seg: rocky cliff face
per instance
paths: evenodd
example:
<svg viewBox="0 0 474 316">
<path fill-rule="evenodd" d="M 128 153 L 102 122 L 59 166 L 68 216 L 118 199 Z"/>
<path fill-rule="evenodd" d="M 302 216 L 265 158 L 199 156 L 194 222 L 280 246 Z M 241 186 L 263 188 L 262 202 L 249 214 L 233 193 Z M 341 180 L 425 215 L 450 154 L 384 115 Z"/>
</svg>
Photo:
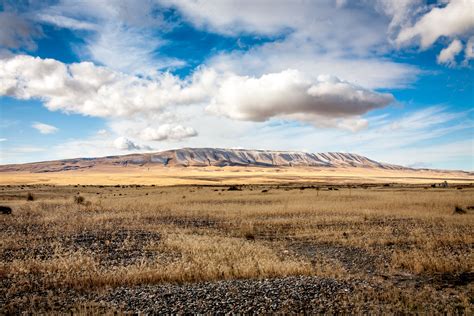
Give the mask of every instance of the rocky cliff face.
<svg viewBox="0 0 474 316">
<path fill-rule="evenodd" d="M 0 171 L 15 171 L 48 172 L 72 170 L 91 168 L 102 166 L 127 166 L 131 165 L 150 166 L 158 165 L 171 167 L 176 166 L 220 166 L 279 167 L 351 167 L 395 169 L 409 169 L 404 167 L 378 162 L 356 154 L 331 152 L 327 153 L 311 153 L 288 151 L 255 150 L 235 149 L 200 148 L 185 148 L 154 153 L 135 154 L 120 156 L 112 156 L 97 158 L 83 158 L 14 165 L 8 165 L 0 166 Z"/>
<path fill-rule="evenodd" d="M 154 154 L 150 154 L 150 161 L 162 163 L 166 165 L 195 166 L 265 166 L 269 167 L 288 166 L 307 166 L 330 167 L 366 167 L 389 168 L 401 168 L 396 166 L 380 163 L 359 155 L 346 153 L 313 153 L 282 151 L 254 150 L 237 149 L 193 148 L 185 148 L 183 149 L 167 151 Z"/>
</svg>

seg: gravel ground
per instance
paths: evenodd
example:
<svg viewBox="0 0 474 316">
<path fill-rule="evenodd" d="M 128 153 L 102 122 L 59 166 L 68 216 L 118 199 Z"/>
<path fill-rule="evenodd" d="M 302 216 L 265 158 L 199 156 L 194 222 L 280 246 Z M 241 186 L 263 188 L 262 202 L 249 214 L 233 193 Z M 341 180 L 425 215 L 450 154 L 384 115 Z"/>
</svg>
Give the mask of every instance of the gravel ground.
<svg viewBox="0 0 474 316">
<path fill-rule="evenodd" d="M 26 242 L 23 246 L 12 249 L 7 249 L 0 253 L 0 260 L 3 262 L 10 262 L 17 259 L 33 258 L 44 260 L 52 258 L 54 254 L 54 250 L 55 245 L 60 245 L 62 249 L 75 252 L 81 250 L 94 255 L 101 265 L 112 266 L 125 266 L 137 263 L 146 260 L 157 260 L 168 261 L 175 258 L 169 258 L 170 254 L 161 254 L 154 251 L 147 251 L 143 248 L 150 242 L 160 243 L 161 235 L 158 233 L 136 230 L 127 230 L 119 229 L 116 231 L 84 231 L 80 233 L 72 235 L 48 237 L 38 238 L 39 246 L 33 247 Z"/>
<path fill-rule="evenodd" d="M 152 260 L 157 259 L 156 252 L 148 251 L 143 249 L 146 244 L 151 241 L 155 242 L 159 242 L 161 238 L 160 234 L 151 232 L 127 230 L 118 230 L 115 232 L 85 232 L 68 237 L 64 242 L 67 248 L 76 251 L 82 249 L 90 251 L 99 257 L 102 264 L 106 265 L 121 266 L 125 266 L 139 262 L 143 260 Z"/>
<path fill-rule="evenodd" d="M 388 265 L 389 258 L 382 253 L 376 256 L 363 249 L 353 247 L 349 247 L 341 245 L 335 245 L 327 243 L 295 242 L 288 244 L 288 248 L 298 254 L 306 257 L 313 261 L 319 257 L 323 257 L 337 261 L 350 273 L 362 273 L 373 274 L 377 270 L 377 266 L 381 264 Z"/>
<path fill-rule="evenodd" d="M 384 293 L 393 293 L 393 285 L 360 279 L 340 280 L 329 278 L 302 276 L 281 278 L 254 280 L 235 280 L 180 284 L 164 284 L 123 287 L 86 292 L 78 292 L 71 289 L 59 289 L 46 292 L 37 291 L 30 292 L 28 296 L 19 296 L 15 299 L 5 300 L 4 295 L 0 296 L 0 315 L 20 314 L 24 311 L 35 311 L 35 313 L 48 313 L 97 314 L 113 313 L 154 314 L 264 314 L 272 313 L 287 314 L 334 314 L 338 313 L 349 314 L 401 314 L 413 313 L 432 314 L 451 314 L 468 315 L 472 314 L 472 309 L 465 309 L 457 294 L 447 289 L 439 289 L 432 292 L 432 296 L 426 298 L 425 303 L 409 306 L 410 298 L 421 284 L 414 286 L 404 281 L 396 287 L 402 292 L 394 300 L 384 297 Z M 463 276 L 463 284 L 472 282 L 472 275 Z"/>
<path fill-rule="evenodd" d="M 354 284 L 332 279 L 300 276 L 275 279 L 253 280 L 238 280 L 211 282 L 183 285 L 174 285 L 170 284 L 149 286 L 118 288 L 97 299 L 102 304 L 110 304 L 118 309 L 137 313 L 179 313 L 183 314 L 192 313 L 216 313 L 220 314 L 231 313 L 271 313 L 275 312 L 310 313 L 325 313 L 345 311 L 349 311 L 351 307 L 348 303 L 351 293 L 354 289 Z M 362 286 L 362 282 L 358 282 L 358 286 Z"/>
</svg>

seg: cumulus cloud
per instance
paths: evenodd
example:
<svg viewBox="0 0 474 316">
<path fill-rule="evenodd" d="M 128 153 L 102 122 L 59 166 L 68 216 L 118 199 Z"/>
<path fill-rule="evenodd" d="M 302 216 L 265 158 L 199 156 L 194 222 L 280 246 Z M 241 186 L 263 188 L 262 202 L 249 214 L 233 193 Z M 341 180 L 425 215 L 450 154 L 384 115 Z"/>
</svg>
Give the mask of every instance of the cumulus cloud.
<svg viewBox="0 0 474 316">
<path fill-rule="evenodd" d="M 366 113 L 371 110 L 384 107 L 393 102 L 395 98 L 390 94 L 373 92 L 330 76 L 319 76 L 316 81 L 309 80 L 300 72 L 296 70 L 287 70 L 279 73 L 267 74 L 258 78 L 243 76 L 231 76 L 223 80 L 216 94 L 207 108 L 209 112 L 223 115 L 234 119 L 254 121 L 264 121 L 274 117 L 296 117 L 300 118 L 306 115 L 331 118 L 357 116 Z"/>
<path fill-rule="evenodd" d="M 140 145 L 129 139 L 125 137 L 119 137 L 114 140 L 114 145 L 116 149 L 132 151 L 130 150 L 152 150 L 152 148 L 148 146 L 142 145 Z"/>
<path fill-rule="evenodd" d="M 462 51 L 463 46 L 460 40 L 456 39 L 454 40 L 453 40 L 449 46 L 441 50 L 441 51 L 437 58 L 437 62 L 441 64 L 446 64 L 450 66 L 452 66 L 456 65 L 455 57 Z"/>
<path fill-rule="evenodd" d="M 0 59 L 0 95 L 6 95 L 21 99 L 30 99 L 35 98 L 43 100 L 46 107 L 50 110 L 60 110 L 65 112 L 102 117 L 128 117 L 138 113 L 154 112 L 159 111 L 168 106 L 202 102 L 207 97 L 206 88 L 206 75 L 195 79 L 193 85 L 169 74 L 164 74 L 151 78 L 146 78 L 120 73 L 104 67 L 96 66 L 89 62 L 76 63 L 68 65 L 53 59 L 44 59 L 23 55 L 18 55 L 11 58 Z"/>
<path fill-rule="evenodd" d="M 197 131 L 191 127 L 187 127 L 179 125 L 164 124 L 157 128 L 148 127 L 143 130 L 139 133 L 140 138 L 144 140 L 152 141 L 175 140 L 181 140 L 185 138 L 193 137 L 198 135 Z"/>
<path fill-rule="evenodd" d="M 203 68 L 188 78 L 183 80 L 166 73 L 159 76 L 145 78 L 121 73 L 86 62 L 67 65 L 52 59 L 44 59 L 21 55 L 10 58 L 0 60 L 0 95 L 6 95 L 22 99 L 36 98 L 43 100 L 47 109 L 108 118 L 125 118 L 130 119 L 135 116 L 148 117 L 170 109 L 179 105 L 210 104 L 207 108 L 210 113 L 220 114 L 237 120 L 264 121 L 274 117 L 283 117 L 298 119 L 300 114 L 310 114 L 314 116 L 336 118 L 345 118 L 364 114 L 371 110 L 383 107 L 394 101 L 393 95 L 378 93 L 331 76 L 319 76 L 314 79 L 297 70 L 288 70 L 264 75 L 260 77 L 241 76 L 226 72 L 220 73 L 212 69 Z M 198 135 L 194 129 L 176 124 L 169 124 L 156 128 L 149 123 L 146 130 L 134 134 L 144 140 L 180 139 Z"/>
<path fill-rule="evenodd" d="M 56 127 L 55 126 L 39 122 L 36 122 L 32 124 L 32 127 L 39 131 L 42 134 L 51 134 L 56 133 L 59 129 Z"/>
<path fill-rule="evenodd" d="M 467 63 L 469 60 L 474 59 L 474 36 L 470 37 L 466 44 L 465 50 L 464 55 L 465 53 L 465 61 L 463 62 Z"/>
<path fill-rule="evenodd" d="M 441 37 L 445 36 L 450 38 L 467 34 L 474 30 L 474 17 L 473 19 L 474 3 L 472 0 L 451 0 L 443 7 L 434 6 L 430 11 L 425 14 L 413 25 L 402 29 L 396 39 L 397 44 L 401 45 L 405 45 L 419 39 L 421 48 L 425 49 L 429 47 Z"/>
</svg>

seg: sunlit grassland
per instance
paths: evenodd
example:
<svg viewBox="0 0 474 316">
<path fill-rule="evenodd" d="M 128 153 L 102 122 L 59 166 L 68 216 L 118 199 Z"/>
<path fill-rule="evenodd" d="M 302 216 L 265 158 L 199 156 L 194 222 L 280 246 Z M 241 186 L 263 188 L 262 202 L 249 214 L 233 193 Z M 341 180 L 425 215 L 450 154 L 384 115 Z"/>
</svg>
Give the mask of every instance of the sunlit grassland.
<svg viewBox="0 0 474 316">
<path fill-rule="evenodd" d="M 118 186 L 2 186 L 0 190 L 0 204 L 12 206 L 13 214 L 0 216 L 0 249 L 2 253 L 0 264 L 0 276 L 9 283 L 2 291 L 5 295 L 27 295 L 30 291 L 64 289 L 87 291 L 111 287 L 170 282 L 180 283 L 249 278 L 273 278 L 294 275 L 310 275 L 344 279 L 359 278 L 378 280 L 404 275 L 416 278 L 432 278 L 436 276 L 453 276 L 473 272 L 474 212 L 467 207 L 474 206 L 474 187 L 468 185 L 434 189 L 429 186 L 387 185 L 362 186 L 358 185 L 282 185 L 237 185 L 236 190 L 228 191 L 229 186 L 187 186 L 165 187 L 136 185 Z M 369 258 L 370 272 L 360 265 L 359 258 Z M 467 214 L 452 214 L 456 205 L 466 210 Z M 461 291 L 466 298 L 472 291 L 472 284 Z M 34 194 L 34 201 L 26 201 L 27 192 Z M 79 204 L 75 196 L 85 197 Z"/>
</svg>

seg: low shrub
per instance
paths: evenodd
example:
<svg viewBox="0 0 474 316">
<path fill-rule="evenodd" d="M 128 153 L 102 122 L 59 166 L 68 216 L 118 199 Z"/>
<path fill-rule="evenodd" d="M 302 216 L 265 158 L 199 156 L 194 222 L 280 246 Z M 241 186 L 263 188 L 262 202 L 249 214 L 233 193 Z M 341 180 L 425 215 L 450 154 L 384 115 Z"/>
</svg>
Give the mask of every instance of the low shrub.
<svg viewBox="0 0 474 316">
<path fill-rule="evenodd" d="M 34 195 L 32 193 L 28 192 L 27 195 L 26 200 L 29 201 L 34 201 L 35 199 Z"/>
<path fill-rule="evenodd" d="M 74 197 L 74 202 L 77 204 L 84 204 L 85 200 L 86 199 L 82 196 L 79 195 L 75 196 Z"/>
</svg>

